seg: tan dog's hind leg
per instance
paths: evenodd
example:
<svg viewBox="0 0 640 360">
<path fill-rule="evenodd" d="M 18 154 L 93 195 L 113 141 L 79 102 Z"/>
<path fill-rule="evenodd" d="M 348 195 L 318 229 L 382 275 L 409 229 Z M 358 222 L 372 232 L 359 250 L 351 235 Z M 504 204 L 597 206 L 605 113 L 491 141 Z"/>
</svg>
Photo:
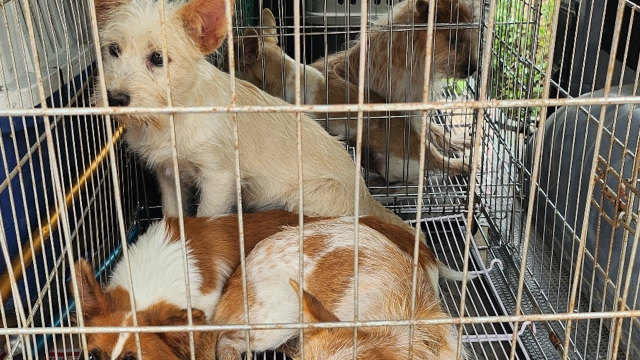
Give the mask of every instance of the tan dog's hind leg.
<svg viewBox="0 0 640 360">
<path fill-rule="evenodd" d="M 449 136 L 441 126 L 436 124 L 430 123 L 427 132 L 429 139 L 434 143 L 441 149 L 456 152 L 461 152 L 471 147 L 472 146 L 470 137 L 466 137 L 462 135 L 450 133 Z M 420 130 L 418 127 L 418 131 Z"/>
<path fill-rule="evenodd" d="M 426 150 L 425 169 L 440 169 L 444 166 L 446 172 L 450 175 L 456 175 L 465 174 L 467 169 L 463 158 L 456 158 L 443 155 L 437 147 L 433 144 L 429 143 Z"/>
</svg>

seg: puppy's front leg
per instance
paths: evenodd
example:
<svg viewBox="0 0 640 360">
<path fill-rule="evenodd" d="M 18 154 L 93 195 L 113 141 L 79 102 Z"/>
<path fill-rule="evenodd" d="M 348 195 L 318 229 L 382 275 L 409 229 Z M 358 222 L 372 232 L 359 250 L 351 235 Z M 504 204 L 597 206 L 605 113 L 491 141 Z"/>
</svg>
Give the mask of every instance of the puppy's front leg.
<svg viewBox="0 0 640 360">
<path fill-rule="evenodd" d="M 157 178 L 161 189 L 162 201 L 163 215 L 173 217 L 177 217 L 178 215 L 179 207 L 175 184 L 175 178 L 166 173 L 170 170 L 162 169 L 157 170 Z M 181 182 L 181 193 L 183 209 L 183 213 L 186 215 L 187 208 L 184 205 L 188 203 L 189 194 L 186 187 Z"/>
<path fill-rule="evenodd" d="M 200 185 L 201 195 L 200 200 L 200 204 L 197 211 L 197 216 L 215 216 L 228 213 L 231 209 L 232 205 L 236 203 L 236 194 L 235 173 L 232 171 L 227 171 L 219 169 L 212 171 L 201 173 Z"/>
</svg>

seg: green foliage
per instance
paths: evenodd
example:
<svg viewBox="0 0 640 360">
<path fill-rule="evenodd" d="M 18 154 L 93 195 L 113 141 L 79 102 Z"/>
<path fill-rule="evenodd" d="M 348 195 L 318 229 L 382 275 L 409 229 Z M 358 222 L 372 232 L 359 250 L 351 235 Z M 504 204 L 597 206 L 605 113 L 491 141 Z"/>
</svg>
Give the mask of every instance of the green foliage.
<svg viewBox="0 0 640 360">
<path fill-rule="evenodd" d="M 533 99 L 542 97 L 544 76 L 547 66 L 547 55 L 551 45 L 550 41 L 551 25 L 555 0 L 497 0 L 495 33 L 492 62 L 493 81 L 492 86 L 492 97 L 499 99 Z M 539 114 L 540 108 L 519 108 L 517 109 L 507 109 L 506 114 L 513 120 L 525 121 Z"/>
</svg>

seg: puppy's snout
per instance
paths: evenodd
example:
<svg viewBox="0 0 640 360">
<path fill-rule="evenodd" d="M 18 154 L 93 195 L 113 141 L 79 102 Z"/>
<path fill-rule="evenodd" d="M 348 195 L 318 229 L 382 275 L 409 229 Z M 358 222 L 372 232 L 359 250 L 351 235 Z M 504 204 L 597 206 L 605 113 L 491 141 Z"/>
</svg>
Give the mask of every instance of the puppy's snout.
<svg viewBox="0 0 640 360">
<path fill-rule="evenodd" d="M 468 70 L 468 76 L 475 74 L 477 71 L 477 64 L 475 62 L 471 62 L 469 65 Z"/>
<path fill-rule="evenodd" d="M 474 62 L 470 62 L 465 66 L 463 66 L 460 70 L 460 74 L 462 78 L 465 78 L 470 76 L 476 73 L 477 69 L 477 64 Z"/>
<path fill-rule="evenodd" d="M 130 103 L 130 96 L 128 93 L 124 92 L 117 92 L 107 91 L 108 102 L 109 106 L 115 106 L 124 107 L 129 105 Z"/>
</svg>

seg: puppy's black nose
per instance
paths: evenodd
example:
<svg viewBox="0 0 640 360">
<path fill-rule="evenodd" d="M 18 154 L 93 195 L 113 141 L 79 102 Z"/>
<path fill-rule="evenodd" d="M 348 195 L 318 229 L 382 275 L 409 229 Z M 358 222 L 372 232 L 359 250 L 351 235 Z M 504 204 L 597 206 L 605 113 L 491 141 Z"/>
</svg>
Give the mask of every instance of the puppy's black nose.
<svg viewBox="0 0 640 360">
<path fill-rule="evenodd" d="M 115 106 L 124 107 L 129 105 L 130 103 L 130 96 L 128 93 L 122 92 L 117 92 L 107 91 L 108 102 L 109 106 Z"/>
<path fill-rule="evenodd" d="M 467 69 L 465 69 L 467 73 L 465 74 L 467 77 L 472 75 L 476 73 L 477 69 L 477 64 L 474 62 L 473 62 L 469 64 Z"/>
</svg>

